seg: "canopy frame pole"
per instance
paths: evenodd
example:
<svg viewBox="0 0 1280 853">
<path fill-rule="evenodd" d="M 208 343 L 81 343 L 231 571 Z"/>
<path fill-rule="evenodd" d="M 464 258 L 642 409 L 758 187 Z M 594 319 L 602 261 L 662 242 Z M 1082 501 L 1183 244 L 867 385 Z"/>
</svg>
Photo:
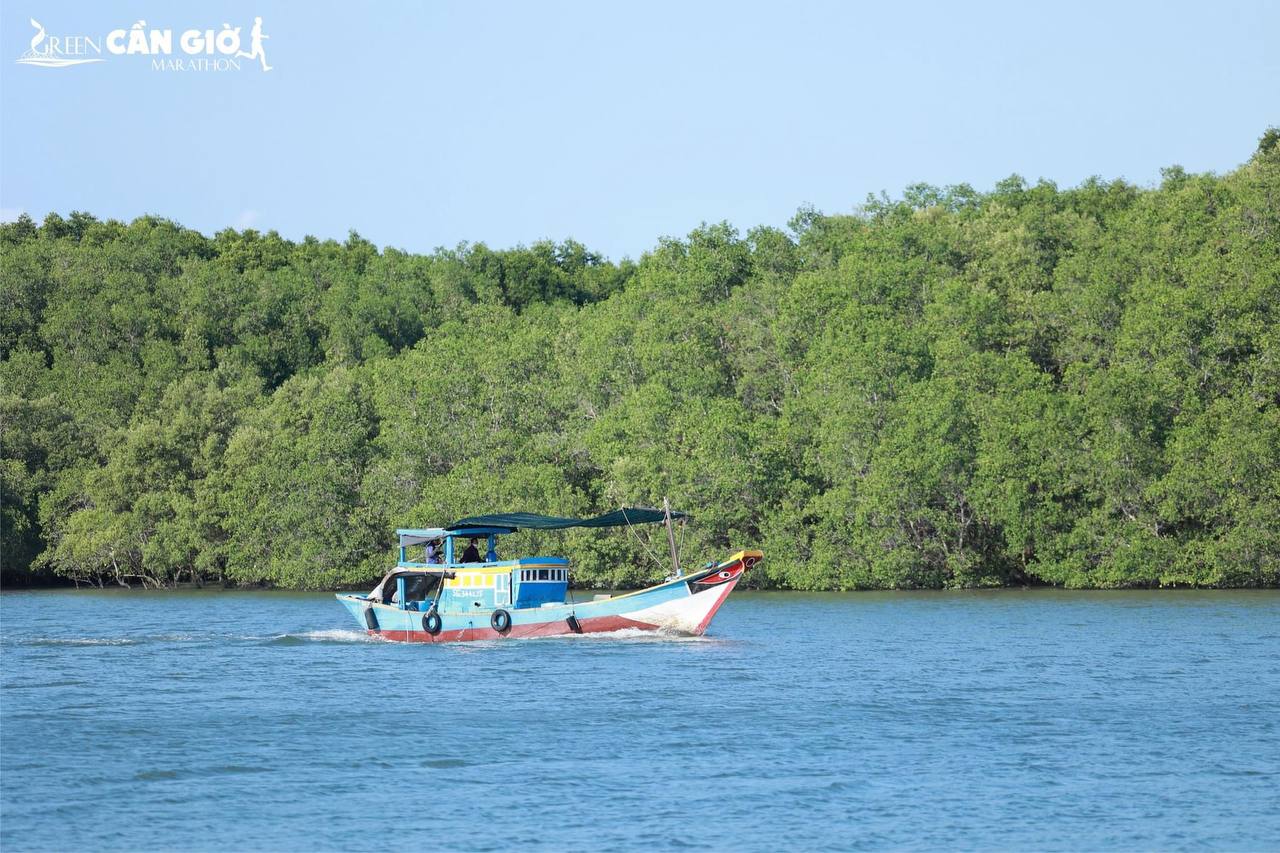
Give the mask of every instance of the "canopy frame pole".
<svg viewBox="0 0 1280 853">
<path fill-rule="evenodd" d="M 673 569 L 673 577 L 678 578 L 683 576 L 679 558 L 679 554 L 675 539 L 672 521 L 670 505 L 668 497 L 664 496 L 663 503 L 663 508 L 666 528 L 671 554 Z"/>
</svg>

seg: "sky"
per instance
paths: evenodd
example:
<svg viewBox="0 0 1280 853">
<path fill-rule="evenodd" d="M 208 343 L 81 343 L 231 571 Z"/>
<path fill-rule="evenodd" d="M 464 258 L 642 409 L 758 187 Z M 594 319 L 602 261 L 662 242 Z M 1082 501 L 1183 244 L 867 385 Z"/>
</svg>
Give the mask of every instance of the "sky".
<svg viewBox="0 0 1280 853">
<path fill-rule="evenodd" d="M 1012 173 L 1071 186 L 1094 174 L 1152 186 L 1167 165 L 1222 173 L 1246 161 L 1266 127 L 1280 123 L 1280 2 L 1144 3 L 565 2 L 203 2 L 4 0 L 0 7 L 0 218 L 84 210 L 105 219 L 157 214 L 210 234 L 229 226 L 344 240 L 352 228 L 376 244 L 421 252 L 466 241 L 501 247 L 572 238 L 612 258 L 638 257 L 664 236 L 683 236 L 703 222 L 783 226 L 803 204 L 831 213 L 853 211 L 870 193 L 895 195 L 914 182 L 990 187 Z M 239 69 L 191 70 L 179 39 L 183 31 L 238 27 L 247 54 L 255 16 L 261 16 L 266 73 L 258 56 L 237 59 Z M 105 61 L 52 69 L 17 63 L 37 33 L 32 18 L 52 37 L 88 36 L 101 53 L 81 45 L 76 55 Z M 172 54 L 114 54 L 106 36 L 135 23 L 172 33 Z"/>
</svg>

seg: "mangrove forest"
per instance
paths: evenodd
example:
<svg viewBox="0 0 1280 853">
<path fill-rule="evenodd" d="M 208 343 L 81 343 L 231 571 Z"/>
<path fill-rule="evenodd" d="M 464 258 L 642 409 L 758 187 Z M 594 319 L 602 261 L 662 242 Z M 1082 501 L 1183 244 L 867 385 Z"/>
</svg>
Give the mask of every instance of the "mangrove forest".
<svg viewBox="0 0 1280 853">
<path fill-rule="evenodd" d="M 1071 587 L 1274 586 L 1280 583 L 1280 132 L 1269 130 L 1245 163 L 1225 175 L 1166 168 L 1156 186 L 1093 178 L 1069 189 L 1012 176 L 988 190 L 917 185 L 837 215 L 802 207 L 785 229 L 706 224 L 682 238 L 661 238 L 637 260 L 610 261 L 571 239 L 498 250 L 476 242 L 419 255 L 375 245 L 353 232 L 342 242 L 227 229 L 210 237 L 154 215 L 125 223 L 78 212 L 0 225 L 0 463 L 3 582 L 162 585 L 196 583 L 312 588 L 361 587 L 394 563 L 395 529 L 517 509 L 573 517 L 669 500 L 693 518 L 680 532 L 686 564 L 756 545 L 767 555 L 747 585 L 804 589 L 927 588 L 1044 584 Z M 519 533 L 513 546 L 572 558 L 576 584 L 626 588 L 664 574 L 662 531 Z"/>
</svg>

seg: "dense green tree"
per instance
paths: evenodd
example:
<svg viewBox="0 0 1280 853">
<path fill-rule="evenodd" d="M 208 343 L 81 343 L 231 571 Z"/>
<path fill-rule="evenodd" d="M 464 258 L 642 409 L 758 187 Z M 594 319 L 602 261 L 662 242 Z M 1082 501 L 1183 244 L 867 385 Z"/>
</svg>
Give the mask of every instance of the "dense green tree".
<svg viewBox="0 0 1280 853">
<path fill-rule="evenodd" d="M 1073 189 L 1011 175 L 989 191 L 917 184 L 838 216 L 801 208 L 785 230 L 705 224 L 682 239 L 663 238 L 638 261 L 611 262 L 572 240 L 501 249 L 471 242 L 421 255 L 376 246 L 353 231 L 346 240 L 287 240 L 274 232 L 224 230 L 210 238 L 155 216 L 120 223 L 79 212 L 0 224 L 0 567 L 6 584 L 45 570 L 78 582 L 162 584 L 188 580 L 312 587 L 365 584 L 394 560 L 394 527 L 443 523 L 484 510 L 585 514 L 668 498 L 695 517 L 681 532 L 687 562 L 762 543 L 769 557 L 749 584 L 814 589 L 946 587 L 1043 583 L 1075 587 L 1280 585 L 1280 137 L 1270 128 L 1243 166 L 1222 176 L 1172 167 L 1150 188 L 1092 177 Z M 503 548 L 568 554 L 582 584 L 638 585 L 665 572 L 666 544 L 659 530 L 522 534 Z"/>
<path fill-rule="evenodd" d="M 157 585 L 186 576 L 192 579 L 223 575 L 220 548 L 227 536 L 216 510 L 216 494 L 206 487 L 208 478 L 222 467 L 224 451 L 235 425 L 259 402 L 260 385 L 254 377 L 237 381 L 228 375 L 192 375 L 172 384 L 154 411 L 143 412 L 105 443 L 105 462 L 99 467 L 81 468 L 74 493 L 63 491 L 58 502 L 47 503 L 44 519 L 50 548 L 43 558 L 60 574 L 87 582 L 107 576 L 119 582 L 134 580 Z"/>
<path fill-rule="evenodd" d="M 225 543 L 212 542 L 229 578 L 243 582 L 267 582 L 284 586 L 324 586 L 361 580 L 375 571 L 384 557 L 387 520 L 371 510 L 362 497 L 361 483 L 370 464 L 379 424 L 362 374 L 344 367 L 323 373 L 295 377 L 276 390 L 266 405 L 253 411 L 231 435 L 212 483 L 217 517 L 226 533 Z"/>
</svg>

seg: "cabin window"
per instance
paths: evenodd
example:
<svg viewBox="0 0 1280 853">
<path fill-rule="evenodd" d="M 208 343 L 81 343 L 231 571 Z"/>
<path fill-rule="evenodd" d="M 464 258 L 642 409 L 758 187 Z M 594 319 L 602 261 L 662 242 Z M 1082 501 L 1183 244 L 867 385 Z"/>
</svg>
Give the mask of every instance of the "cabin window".
<svg viewBox="0 0 1280 853">
<path fill-rule="evenodd" d="M 549 576 L 548 570 L 544 569 L 539 570 L 539 580 L 547 580 Z"/>
</svg>

